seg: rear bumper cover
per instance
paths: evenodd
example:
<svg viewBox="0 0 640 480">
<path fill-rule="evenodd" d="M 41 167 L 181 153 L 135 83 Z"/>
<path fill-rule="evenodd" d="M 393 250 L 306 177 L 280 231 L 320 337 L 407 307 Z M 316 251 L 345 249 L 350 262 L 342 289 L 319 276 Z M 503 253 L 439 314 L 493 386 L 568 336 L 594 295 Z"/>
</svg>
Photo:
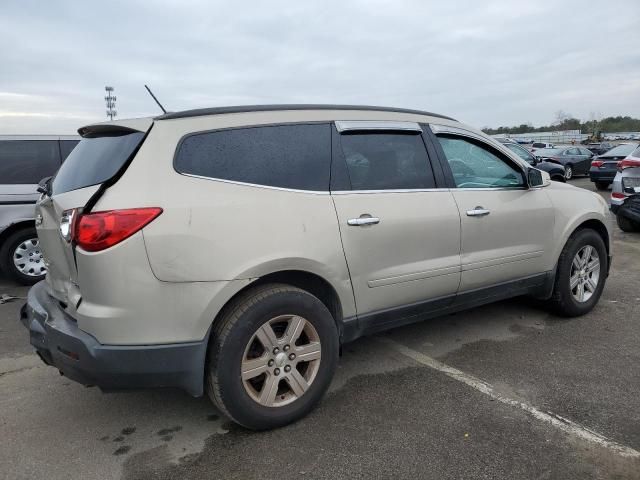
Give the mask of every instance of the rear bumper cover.
<svg viewBox="0 0 640 480">
<path fill-rule="evenodd" d="M 640 223 L 640 194 L 635 194 L 624 199 L 622 204 L 618 205 L 611 204 L 610 209 L 614 215 L 620 215 L 630 220 L 635 222 Z"/>
<path fill-rule="evenodd" d="M 593 182 L 613 182 L 617 172 L 617 170 L 601 170 L 592 168 L 589 173 L 590 179 Z"/>
<path fill-rule="evenodd" d="M 164 387 L 179 388 L 194 396 L 203 395 L 204 369 L 208 336 L 203 341 L 177 344 L 124 346 L 100 344 L 94 337 L 78 328 L 77 324 L 47 292 L 46 284 L 43 280 L 30 289 L 27 301 L 20 311 L 21 322 L 30 332 L 30 342 L 45 363 L 56 368 L 65 376 L 87 386 L 97 386 L 104 390 L 113 390 Z"/>
</svg>

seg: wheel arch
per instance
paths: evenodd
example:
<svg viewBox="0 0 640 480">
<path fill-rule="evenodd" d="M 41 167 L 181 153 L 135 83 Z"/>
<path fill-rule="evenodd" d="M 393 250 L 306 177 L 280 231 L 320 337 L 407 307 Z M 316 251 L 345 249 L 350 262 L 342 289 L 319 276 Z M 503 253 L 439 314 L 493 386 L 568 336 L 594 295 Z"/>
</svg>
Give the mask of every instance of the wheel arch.
<svg viewBox="0 0 640 480">
<path fill-rule="evenodd" d="M 290 269 L 271 272 L 263 275 L 243 287 L 233 294 L 224 304 L 220 309 L 213 320 L 212 325 L 215 325 L 223 316 L 231 304 L 240 296 L 249 290 L 265 284 L 276 283 L 291 285 L 306 291 L 318 298 L 327 308 L 333 317 L 340 335 L 342 335 L 344 314 L 343 303 L 336 289 L 329 281 L 319 274 L 304 270 Z"/>
<path fill-rule="evenodd" d="M 35 221 L 32 219 L 28 220 L 21 220 L 16 222 L 9 225 L 3 230 L 0 233 L 0 248 L 9 236 L 18 231 L 24 229 L 35 228 Z"/>
</svg>

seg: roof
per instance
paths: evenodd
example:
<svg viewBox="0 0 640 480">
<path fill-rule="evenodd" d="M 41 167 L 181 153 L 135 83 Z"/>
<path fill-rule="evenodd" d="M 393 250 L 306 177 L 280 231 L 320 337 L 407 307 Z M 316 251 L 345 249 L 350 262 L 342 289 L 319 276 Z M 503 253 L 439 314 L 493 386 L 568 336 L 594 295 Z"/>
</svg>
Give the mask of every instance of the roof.
<svg viewBox="0 0 640 480">
<path fill-rule="evenodd" d="M 38 134 L 34 135 L 26 134 L 17 134 L 15 135 L 0 135 L 0 141 L 4 141 L 9 140 L 13 141 L 16 140 L 74 140 L 80 140 L 80 137 L 76 135 L 48 135 L 46 134 L 42 135 Z"/>
<path fill-rule="evenodd" d="M 238 113 L 252 112 L 299 110 L 355 110 L 378 111 L 413 114 L 429 116 L 455 121 L 453 118 L 442 115 L 424 111 L 408 109 L 376 106 L 352 105 L 312 104 L 279 104 L 275 105 L 253 105 L 237 106 L 219 107 L 196 109 L 168 113 L 155 117 L 155 120 L 161 120 L 187 118 L 199 116 Z"/>
</svg>

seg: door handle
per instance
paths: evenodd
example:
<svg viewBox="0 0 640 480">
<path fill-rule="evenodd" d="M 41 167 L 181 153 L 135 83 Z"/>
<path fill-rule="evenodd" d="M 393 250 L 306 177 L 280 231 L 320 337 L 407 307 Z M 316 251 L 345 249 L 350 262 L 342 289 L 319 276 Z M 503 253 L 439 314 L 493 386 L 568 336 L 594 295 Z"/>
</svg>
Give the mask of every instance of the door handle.
<svg viewBox="0 0 640 480">
<path fill-rule="evenodd" d="M 471 210 L 467 210 L 466 214 L 468 215 L 466 216 L 485 216 L 490 214 L 490 210 L 485 209 L 481 206 L 477 206 L 475 209 Z"/>
<path fill-rule="evenodd" d="M 358 218 L 349 219 L 346 223 L 350 226 L 362 226 L 378 224 L 381 220 L 377 217 L 367 216 L 362 216 Z"/>
</svg>

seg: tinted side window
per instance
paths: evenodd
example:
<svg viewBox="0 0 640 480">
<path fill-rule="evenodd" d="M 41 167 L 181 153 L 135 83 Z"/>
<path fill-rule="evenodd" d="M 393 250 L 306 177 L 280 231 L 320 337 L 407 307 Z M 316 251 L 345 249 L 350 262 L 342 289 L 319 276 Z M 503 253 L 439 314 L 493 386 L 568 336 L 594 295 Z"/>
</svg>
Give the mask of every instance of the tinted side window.
<svg viewBox="0 0 640 480">
<path fill-rule="evenodd" d="M 7 184 L 36 184 L 43 178 L 54 175 L 60 165 L 60 157 L 57 140 L 13 140 L 0 142 L 0 183 Z"/>
<path fill-rule="evenodd" d="M 326 191 L 329 187 L 331 149 L 330 124 L 303 124 L 301 125 L 285 125 L 232 129 L 191 135 L 183 140 L 179 147 L 174 164 L 178 172 L 219 179 L 270 186 L 303 190 Z"/>
<path fill-rule="evenodd" d="M 435 184 L 434 177 L 423 140 L 419 134 L 403 133 L 364 132 L 342 134 L 340 140 L 348 170 L 353 190 L 415 189 L 434 188 Z"/>
<path fill-rule="evenodd" d="M 62 161 L 64 161 L 69 155 L 79 142 L 79 140 L 61 140 L 60 142 L 60 146 Z"/>
<path fill-rule="evenodd" d="M 533 164 L 533 156 L 524 148 L 518 145 L 508 143 L 510 144 L 505 144 L 505 146 L 515 153 L 522 159 L 526 161 L 531 164 Z"/>
<path fill-rule="evenodd" d="M 465 138 L 453 136 L 437 136 L 454 177 L 456 188 L 486 188 L 523 187 L 525 184 L 522 172 L 496 151 L 482 143 Z"/>
</svg>

